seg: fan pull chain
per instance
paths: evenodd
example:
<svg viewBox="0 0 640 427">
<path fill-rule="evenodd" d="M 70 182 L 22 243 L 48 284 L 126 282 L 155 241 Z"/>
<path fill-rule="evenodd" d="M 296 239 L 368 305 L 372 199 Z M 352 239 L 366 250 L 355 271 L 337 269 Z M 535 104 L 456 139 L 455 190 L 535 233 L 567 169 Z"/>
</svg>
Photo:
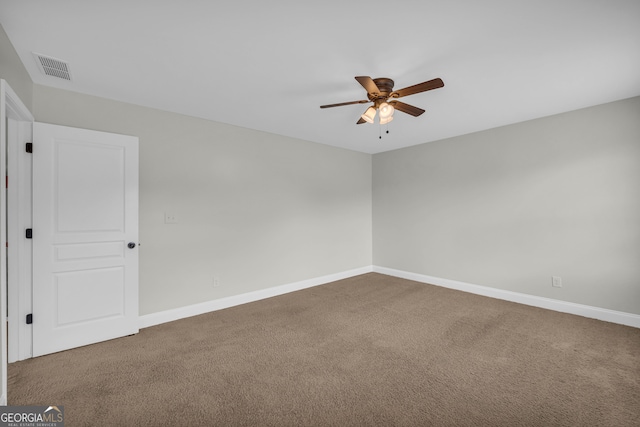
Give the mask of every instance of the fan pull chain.
<svg viewBox="0 0 640 427">
<path fill-rule="evenodd" d="M 382 139 L 382 125 L 380 125 L 379 128 L 379 139 Z M 387 134 L 389 134 L 390 133 L 388 128 L 388 124 L 387 123 L 387 128 L 385 132 Z"/>
</svg>

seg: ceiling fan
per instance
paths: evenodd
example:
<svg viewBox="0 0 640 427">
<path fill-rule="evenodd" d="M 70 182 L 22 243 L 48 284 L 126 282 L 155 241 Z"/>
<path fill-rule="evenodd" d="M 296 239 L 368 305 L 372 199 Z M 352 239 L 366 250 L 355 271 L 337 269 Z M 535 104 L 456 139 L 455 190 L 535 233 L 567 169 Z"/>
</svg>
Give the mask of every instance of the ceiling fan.
<svg viewBox="0 0 640 427">
<path fill-rule="evenodd" d="M 358 104 L 373 103 L 358 120 L 356 124 L 361 124 L 367 122 L 373 124 L 377 110 L 379 113 L 379 118 L 380 124 L 385 124 L 393 120 L 393 116 L 394 110 L 398 110 L 416 117 L 425 112 L 423 109 L 395 100 L 402 97 L 443 87 L 444 85 L 443 81 L 439 78 L 434 79 L 395 91 L 393 91 L 394 81 L 388 78 L 377 78 L 373 79 L 368 76 L 358 76 L 354 78 L 364 87 L 367 92 L 368 100 L 361 100 L 320 106 L 320 108 L 328 108 L 347 105 Z"/>
</svg>

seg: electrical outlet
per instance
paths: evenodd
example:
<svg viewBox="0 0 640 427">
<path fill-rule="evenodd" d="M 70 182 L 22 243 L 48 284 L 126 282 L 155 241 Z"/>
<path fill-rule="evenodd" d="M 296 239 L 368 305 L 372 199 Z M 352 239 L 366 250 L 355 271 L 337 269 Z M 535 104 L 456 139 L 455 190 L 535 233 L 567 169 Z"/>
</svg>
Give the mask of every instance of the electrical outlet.
<svg viewBox="0 0 640 427">
<path fill-rule="evenodd" d="M 165 224 L 176 224 L 178 223 L 177 216 L 173 213 L 165 212 Z"/>
<path fill-rule="evenodd" d="M 213 277 L 213 287 L 215 288 L 220 287 L 220 281 L 219 277 Z"/>
<path fill-rule="evenodd" d="M 562 288 L 562 281 L 561 277 L 557 276 L 552 276 L 552 285 L 553 287 Z"/>
</svg>

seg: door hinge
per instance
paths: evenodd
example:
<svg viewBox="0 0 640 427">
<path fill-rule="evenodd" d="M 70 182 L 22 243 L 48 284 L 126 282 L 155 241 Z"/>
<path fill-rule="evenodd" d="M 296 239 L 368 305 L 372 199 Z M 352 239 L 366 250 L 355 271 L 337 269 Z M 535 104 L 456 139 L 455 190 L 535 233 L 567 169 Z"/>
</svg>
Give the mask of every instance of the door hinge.
<svg viewBox="0 0 640 427">
<path fill-rule="evenodd" d="M 26 324 L 32 324 L 33 322 L 33 314 L 27 314 L 26 317 Z"/>
<path fill-rule="evenodd" d="M 27 143 L 26 144 L 26 152 L 28 153 L 32 153 L 33 151 L 33 143 L 29 142 Z"/>
<path fill-rule="evenodd" d="M 30 239 L 32 239 L 32 228 L 29 228 L 25 230 L 25 238 Z"/>
</svg>

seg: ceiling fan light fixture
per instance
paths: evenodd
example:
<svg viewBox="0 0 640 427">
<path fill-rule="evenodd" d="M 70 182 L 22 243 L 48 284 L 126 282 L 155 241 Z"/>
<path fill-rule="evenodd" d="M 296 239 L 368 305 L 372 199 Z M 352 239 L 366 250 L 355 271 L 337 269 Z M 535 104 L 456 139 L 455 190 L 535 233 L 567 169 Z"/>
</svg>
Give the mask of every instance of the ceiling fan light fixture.
<svg viewBox="0 0 640 427">
<path fill-rule="evenodd" d="M 385 102 L 382 102 L 378 108 L 380 111 L 380 117 L 389 117 L 393 115 L 393 106 L 390 105 Z"/>
<path fill-rule="evenodd" d="M 386 117 L 380 117 L 380 124 L 382 125 L 387 124 L 393 120 L 393 115 Z"/>
<path fill-rule="evenodd" d="M 379 115 L 381 120 L 390 117 L 392 117 L 394 112 L 394 107 L 386 102 L 382 102 L 379 106 Z"/>
<path fill-rule="evenodd" d="M 373 107 L 369 107 L 361 117 L 364 120 L 369 123 L 373 123 L 376 113 L 376 109 Z"/>
</svg>

